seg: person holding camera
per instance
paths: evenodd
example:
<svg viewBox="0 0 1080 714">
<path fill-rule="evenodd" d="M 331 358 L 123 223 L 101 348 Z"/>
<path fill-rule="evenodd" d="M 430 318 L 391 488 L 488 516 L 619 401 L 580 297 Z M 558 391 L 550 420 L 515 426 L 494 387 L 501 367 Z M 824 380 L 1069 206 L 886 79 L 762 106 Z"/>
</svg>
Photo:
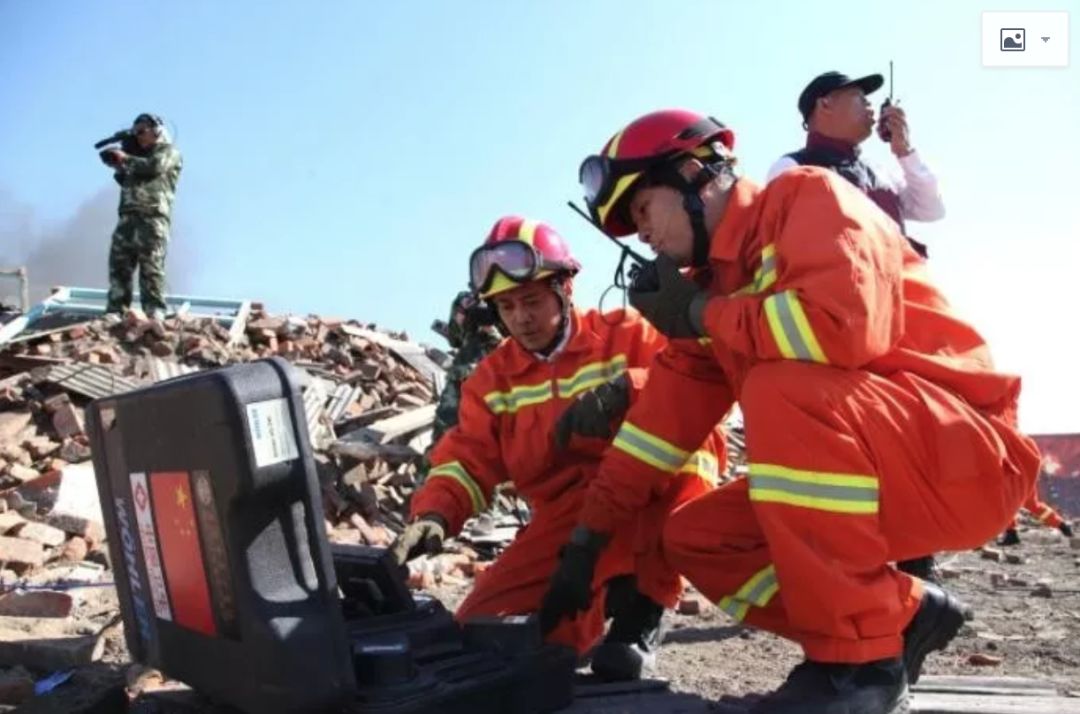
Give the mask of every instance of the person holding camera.
<svg viewBox="0 0 1080 714">
<path fill-rule="evenodd" d="M 148 317 L 163 320 L 165 313 L 165 260 L 170 231 L 172 205 L 182 166 L 182 156 L 169 139 L 162 118 L 144 112 L 136 118 L 131 129 L 122 140 L 121 147 L 101 151 L 101 159 L 114 170 L 114 178 L 120 186 L 119 220 L 112 236 L 109 259 L 109 287 L 105 314 L 117 319 L 131 306 L 134 272 L 138 267 L 141 304 Z"/>
</svg>

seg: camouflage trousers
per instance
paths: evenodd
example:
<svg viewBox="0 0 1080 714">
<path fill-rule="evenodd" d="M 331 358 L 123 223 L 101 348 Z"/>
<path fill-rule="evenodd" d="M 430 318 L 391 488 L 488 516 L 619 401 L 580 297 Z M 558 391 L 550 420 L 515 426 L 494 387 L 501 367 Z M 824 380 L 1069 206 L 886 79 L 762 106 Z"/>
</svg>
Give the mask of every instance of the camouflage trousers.
<svg viewBox="0 0 1080 714">
<path fill-rule="evenodd" d="M 149 315 L 156 310 L 165 311 L 165 263 L 170 224 L 167 218 L 122 214 L 112 237 L 109 258 L 109 286 L 106 312 L 123 312 L 130 307 L 133 296 L 133 277 L 137 267 L 139 272 L 139 288 L 142 309 Z"/>
</svg>

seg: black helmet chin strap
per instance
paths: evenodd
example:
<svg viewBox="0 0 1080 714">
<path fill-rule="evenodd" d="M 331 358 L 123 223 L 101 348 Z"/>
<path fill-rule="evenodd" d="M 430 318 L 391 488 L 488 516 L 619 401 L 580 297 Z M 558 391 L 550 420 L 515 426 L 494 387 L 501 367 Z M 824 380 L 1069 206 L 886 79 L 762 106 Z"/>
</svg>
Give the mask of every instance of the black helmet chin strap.
<svg viewBox="0 0 1080 714">
<path fill-rule="evenodd" d="M 693 235 L 693 244 L 692 263 L 694 267 L 703 267 L 707 264 L 711 238 L 705 224 L 705 206 L 700 194 L 703 188 L 721 175 L 720 168 L 722 162 L 711 164 L 704 164 L 701 171 L 691 180 L 687 180 L 672 162 L 667 162 L 653 171 L 650 177 L 653 183 L 667 186 L 681 193 L 683 197 L 683 207 L 689 217 Z"/>
<path fill-rule="evenodd" d="M 561 306 L 560 324 L 551 342 L 538 352 L 545 357 L 550 356 L 556 348 L 563 344 L 566 338 L 566 334 L 570 327 L 570 317 L 571 303 L 565 289 L 564 276 L 556 275 L 551 278 L 549 283 L 551 288 L 560 302 Z"/>
</svg>

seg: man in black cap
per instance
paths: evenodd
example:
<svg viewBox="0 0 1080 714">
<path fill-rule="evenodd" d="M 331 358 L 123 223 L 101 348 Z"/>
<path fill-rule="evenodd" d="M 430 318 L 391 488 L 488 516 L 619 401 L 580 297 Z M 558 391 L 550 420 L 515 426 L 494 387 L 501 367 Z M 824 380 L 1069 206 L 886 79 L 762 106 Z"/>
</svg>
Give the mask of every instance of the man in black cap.
<svg viewBox="0 0 1080 714">
<path fill-rule="evenodd" d="M 888 142 L 902 169 L 902 177 L 893 177 L 874 169 L 860 157 L 859 145 L 873 133 L 875 126 L 874 109 L 866 97 L 881 88 L 884 80 L 880 73 L 854 79 L 831 70 L 814 78 L 800 94 L 798 105 L 808 137 L 804 148 L 781 157 L 768 171 L 767 181 L 794 165 L 813 165 L 834 169 L 862 190 L 903 228 L 905 220 L 930 222 L 941 219 L 945 213 L 936 178 L 911 145 L 905 113 L 898 105 L 886 106 L 876 124 L 879 137 Z M 910 242 L 925 257 L 925 247 L 915 241 Z"/>
</svg>

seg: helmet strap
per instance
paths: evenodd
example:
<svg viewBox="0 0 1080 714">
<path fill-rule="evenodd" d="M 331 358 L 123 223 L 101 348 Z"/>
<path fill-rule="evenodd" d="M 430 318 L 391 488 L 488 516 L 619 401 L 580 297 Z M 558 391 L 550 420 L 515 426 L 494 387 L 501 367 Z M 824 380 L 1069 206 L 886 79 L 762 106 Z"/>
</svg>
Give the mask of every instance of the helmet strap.
<svg viewBox="0 0 1080 714">
<path fill-rule="evenodd" d="M 692 230 L 693 242 L 692 261 L 693 267 L 704 267 L 707 263 L 711 239 L 705 224 L 705 206 L 700 194 L 702 189 L 721 175 L 723 162 L 706 163 L 694 178 L 687 180 L 672 162 L 667 162 L 652 172 L 651 178 L 654 183 L 667 186 L 681 193 L 683 197 L 683 207 L 689 218 Z"/>
</svg>

